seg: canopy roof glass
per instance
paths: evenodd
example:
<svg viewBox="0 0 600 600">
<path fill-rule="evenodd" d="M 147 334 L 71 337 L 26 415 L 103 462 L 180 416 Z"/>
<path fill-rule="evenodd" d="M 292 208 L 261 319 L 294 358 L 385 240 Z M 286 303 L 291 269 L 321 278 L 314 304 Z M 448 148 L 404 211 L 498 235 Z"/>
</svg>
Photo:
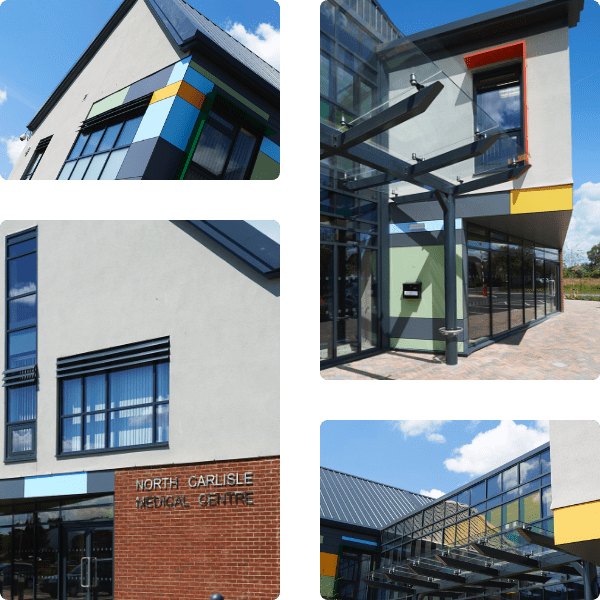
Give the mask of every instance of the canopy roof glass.
<svg viewBox="0 0 600 600">
<path fill-rule="evenodd" d="M 335 167 L 339 188 L 354 192 L 364 189 L 390 191 L 393 196 L 404 197 L 436 189 L 449 193 L 458 194 L 515 178 L 526 168 L 526 154 L 514 133 L 509 134 L 497 121 L 510 125 L 510 119 L 498 104 L 501 99 L 504 106 L 521 103 L 519 86 L 509 86 L 484 103 L 488 111 L 473 101 L 470 78 L 463 72 L 449 77 L 408 39 L 401 38 L 391 45 L 365 43 L 367 33 L 353 13 L 332 2 L 323 2 L 322 6 L 321 101 L 321 148 L 322 168 Z"/>
</svg>

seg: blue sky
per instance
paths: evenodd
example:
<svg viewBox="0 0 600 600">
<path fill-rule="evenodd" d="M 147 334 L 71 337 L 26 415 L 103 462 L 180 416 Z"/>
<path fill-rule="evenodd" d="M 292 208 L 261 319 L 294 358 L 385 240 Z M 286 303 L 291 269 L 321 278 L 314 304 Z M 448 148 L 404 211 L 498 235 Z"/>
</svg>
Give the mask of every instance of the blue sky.
<svg viewBox="0 0 600 600">
<path fill-rule="evenodd" d="M 12 169 L 8 149 L 18 150 L 15 139 L 25 132 L 27 124 L 119 6 L 123 0 L 103 0 L 95 2 L 84 0 L 0 0 L 0 176 L 7 178 Z M 278 56 L 279 4 L 274 0 L 256 0 L 239 2 L 210 0 L 187 0 L 188 3 L 225 30 L 231 30 L 236 23 L 243 25 L 235 28 L 242 41 L 257 53 L 264 51 L 269 57 Z M 270 24 L 277 32 L 263 28 L 256 34 L 261 23 Z"/>
<path fill-rule="evenodd" d="M 600 30 L 600 0 L 586 0 L 579 24 L 570 31 L 571 83 L 574 200 L 574 210 L 565 246 L 580 250 L 581 262 L 587 262 L 587 251 L 594 245 L 600 243 L 600 153 L 598 141 L 600 137 L 600 42 L 598 34 Z M 469 0 L 427 0 L 410 4 L 410 10 L 406 10 L 405 3 L 394 0 L 380 0 L 382 6 L 399 29 L 406 35 L 513 4 L 505 0 L 486 0 L 482 3 Z"/>
<path fill-rule="evenodd" d="M 541 445 L 549 440 L 547 421 L 325 421 L 321 426 L 321 466 L 337 470 L 418 493 L 438 497 Z"/>
</svg>

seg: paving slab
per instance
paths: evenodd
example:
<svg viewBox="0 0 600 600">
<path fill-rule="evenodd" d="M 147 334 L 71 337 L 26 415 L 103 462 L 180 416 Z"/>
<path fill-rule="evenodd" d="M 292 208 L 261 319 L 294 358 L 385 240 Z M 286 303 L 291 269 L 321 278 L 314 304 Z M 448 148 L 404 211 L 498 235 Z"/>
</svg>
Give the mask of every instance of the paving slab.
<svg viewBox="0 0 600 600">
<path fill-rule="evenodd" d="M 466 357 L 459 357 L 458 366 L 446 366 L 443 355 L 416 353 L 395 350 L 321 371 L 322 378 L 329 380 L 395 380 L 400 379 L 439 380 L 596 380 L 600 375 L 600 301 L 565 300 L 565 313 L 559 313 L 536 326 L 490 345 Z"/>
</svg>

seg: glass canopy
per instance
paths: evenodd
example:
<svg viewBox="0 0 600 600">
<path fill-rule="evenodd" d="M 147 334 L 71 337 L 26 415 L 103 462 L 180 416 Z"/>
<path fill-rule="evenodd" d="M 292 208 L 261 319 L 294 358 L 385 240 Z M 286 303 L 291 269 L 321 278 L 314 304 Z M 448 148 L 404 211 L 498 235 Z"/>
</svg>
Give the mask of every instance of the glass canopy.
<svg viewBox="0 0 600 600">
<path fill-rule="evenodd" d="M 460 72 L 451 61 L 447 63 L 454 69 L 451 77 L 417 48 L 414 43 L 403 37 L 375 45 L 366 32 L 352 22 L 352 12 L 332 3 L 324 2 L 321 6 L 321 147 L 322 169 L 335 168 L 340 187 L 353 191 L 364 189 L 388 191 L 399 197 L 435 189 L 449 191 L 459 185 L 472 183 L 472 190 L 481 186 L 476 184 L 488 175 L 505 172 L 527 160 L 525 152 L 519 144 L 520 134 L 508 133 L 496 120 L 508 125 L 520 119 L 520 88 L 508 85 L 480 98 L 480 107 L 473 101 L 473 81 L 470 73 Z M 417 113 L 390 128 L 379 126 L 372 136 L 353 146 L 344 146 L 339 134 L 354 135 L 360 128 L 369 130 L 369 123 L 385 121 L 394 106 L 399 114 L 406 111 Z M 334 31 L 328 36 L 328 27 L 337 27 Z"/>
</svg>

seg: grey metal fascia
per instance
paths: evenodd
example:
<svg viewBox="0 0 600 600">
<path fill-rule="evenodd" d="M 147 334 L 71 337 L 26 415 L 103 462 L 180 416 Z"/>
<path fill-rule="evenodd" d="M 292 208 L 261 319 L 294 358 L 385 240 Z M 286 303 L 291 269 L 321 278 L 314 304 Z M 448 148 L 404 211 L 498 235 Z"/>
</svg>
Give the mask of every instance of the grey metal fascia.
<svg viewBox="0 0 600 600">
<path fill-rule="evenodd" d="M 252 229 L 253 237 L 245 236 L 235 238 L 218 225 L 221 224 L 237 223 L 229 221 L 211 221 L 189 220 L 188 223 L 256 271 L 268 279 L 280 277 L 280 263 L 279 244 L 249 224 L 247 224 L 248 230 Z M 256 239 L 263 242 L 257 244 Z M 237 222 L 240 226 L 242 222 Z"/>
<path fill-rule="evenodd" d="M 550 441 L 508 462 L 485 474 L 439 498 L 435 499 L 432 504 L 436 504 L 445 501 L 467 489 L 468 489 L 505 470 L 513 466 L 518 463 L 546 450 L 550 447 Z M 401 520 L 409 518 L 422 510 L 418 509 L 409 514 L 405 515 L 401 519 L 395 520 L 386 525 L 381 529 L 385 529 L 397 523 Z"/>
</svg>

